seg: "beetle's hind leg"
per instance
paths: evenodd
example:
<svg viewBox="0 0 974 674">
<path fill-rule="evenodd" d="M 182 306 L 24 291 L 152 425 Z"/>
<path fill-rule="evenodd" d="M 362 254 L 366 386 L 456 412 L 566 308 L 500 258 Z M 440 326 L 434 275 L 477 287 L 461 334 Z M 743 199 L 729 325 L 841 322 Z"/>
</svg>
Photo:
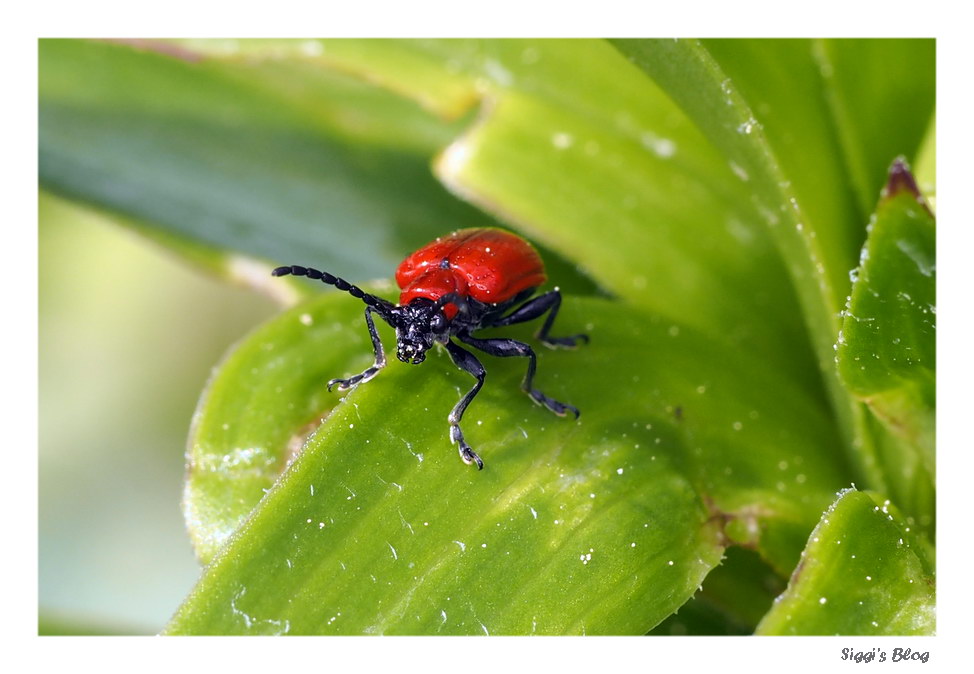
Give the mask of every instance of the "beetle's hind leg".
<svg viewBox="0 0 974 674">
<path fill-rule="evenodd" d="M 537 339 L 550 348 L 574 348 L 580 343 L 589 343 L 589 337 L 583 333 L 567 337 L 550 337 L 548 334 L 557 315 L 561 302 L 561 295 L 559 290 L 555 289 L 525 302 L 510 314 L 492 322 L 490 326 L 503 326 L 530 321 L 548 312 L 546 319 L 536 334 Z"/>
<path fill-rule="evenodd" d="M 459 425 L 464 412 L 467 407 L 483 386 L 486 372 L 479 360 L 471 353 L 449 340 L 446 344 L 447 350 L 456 365 L 476 378 L 477 382 L 473 387 L 457 404 L 451 412 L 448 418 L 450 425 L 450 442 L 458 444 L 461 459 L 469 465 L 475 463 L 479 470 L 483 468 L 484 463 L 466 442 Z"/>
<path fill-rule="evenodd" d="M 375 358 L 374 364 L 361 373 L 346 379 L 335 378 L 329 381 L 327 385 L 329 393 L 337 383 L 338 390 L 346 390 L 357 384 L 367 381 L 376 376 L 381 369 L 386 365 L 386 361 L 381 341 L 377 333 L 371 314 L 376 311 L 373 307 L 367 306 L 365 312 L 366 321 L 373 346 Z"/>
<path fill-rule="evenodd" d="M 528 368 L 522 383 L 522 389 L 536 403 L 548 409 L 559 416 L 565 416 L 570 413 L 577 419 L 580 414 L 579 410 L 572 405 L 560 402 L 549 397 L 539 390 L 533 387 L 533 379 L 536 371 L 537 359 L 535 352 L 529 345 L 510 338 L 477 339 L 469 335 L 458 335 L 460 340 L 490 355 L 501 357 L 512 357 L 517 356 L 529 358 Z"/>
</svg>

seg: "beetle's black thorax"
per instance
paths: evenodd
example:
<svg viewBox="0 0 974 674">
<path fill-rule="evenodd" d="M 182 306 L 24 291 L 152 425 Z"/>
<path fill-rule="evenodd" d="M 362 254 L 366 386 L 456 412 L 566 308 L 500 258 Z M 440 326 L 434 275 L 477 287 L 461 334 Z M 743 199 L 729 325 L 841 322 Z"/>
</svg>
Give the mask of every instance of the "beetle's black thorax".
<svg viewBox="0 0 974 674">
<path fill-rule="evenodd" d="M 417 364 L 425 361 L 425 353 L 437 342 L 444 344 L 454 335 L 466 335 L 480 328 L 490 326 L 513 306 L 524 300 L 533 293 L 533 289 L 529 289 L 506 301 L 495 304 L 489 304 L 467 297 L 459 297 L 448 302 L 435 302 L 427 298 L 415 298 L 407 304 L 394 307 L 380 314 L 397 332 L 397 358 L 403 362 Z M 457 310 L 452 319 L 448 319 L 444 311 L 444 303 L 456 306 Z"/>
</svg>

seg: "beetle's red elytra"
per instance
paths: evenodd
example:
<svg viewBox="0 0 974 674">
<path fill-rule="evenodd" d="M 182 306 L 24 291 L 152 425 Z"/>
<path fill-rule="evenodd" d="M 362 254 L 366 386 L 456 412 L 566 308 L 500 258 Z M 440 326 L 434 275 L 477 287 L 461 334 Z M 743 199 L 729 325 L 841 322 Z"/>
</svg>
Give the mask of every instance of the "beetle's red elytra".
<svg viewBox="0 0 974 674">
<path fill-rule="evenodd" d="M 402 290 L 399 303 L 404 306 L 417 297 L 425 297 L 437 302 L 445 294 L 454 293 L 488 304 L 498 304 L 514 298 L 523 291 L 541 286 L 546 280 L 543 262 L 533 247 L 526 240 L 499 229 L 482 228 L 460 230 L 424 246 L 406 258 L 397 269 L 396 280 Z M 450 302 L 444 307 L 447 318 L 452 318 L 458 308 Z"/>
<path fill-rule="evenodd" d="M 348 293 L 366 303 L 365 317 L 375 355 L 375 363 L 363 372 L 347 379 L 334 379 L 328 382 L 329 391 L 335 385 L 344 390 L 373 378 L 387 363 L 371 314 L 376 314 L 396 330 L 398 360 L 407 363 L 420 364 L 434 343 L 442 343 L 456 365 L 477 380 L 474 386 L 455 406 L 448 417 L 451 443 L 457 443 L 462 461 L 483 468 L 483 462 L 466 442 L 459 424 L 467 407 L 483 386 L 486 372 L 479 360 L 470 352 L 457 344 L 454 339 L 490 355 L 502 357 L 520 356 L 530 359 L 521 387 L 534 402 L 561 416 L 571 413 L 577 418 L 580 412 L 574 406 L 554 400 L 532 386 L 537 360 L 534 350 L 525 343 L 509 338 L 477 338 L 472 333 L 482 328 L 506 326 L 547 316 L 536 336 L 545 346 L 571 348 L 589 339 L 584 333 L 568 337 L 549 337 L 549 333 L 562 299 L 558 288 L 531 298 L 537 288 L 547 280 L 543 262 L 534 248 L 518 235 L 496 228 L 470 228 L 456 231 L 429 243 L 407 257 L 396 270 L 396 279 L 401 291 L 398 305 L 368 293 L 340 278 L 319 270 L 296 265 L 279 267 L 272 271 L 273 276 L 297 275 L 319 280 Z"/>
</svg>

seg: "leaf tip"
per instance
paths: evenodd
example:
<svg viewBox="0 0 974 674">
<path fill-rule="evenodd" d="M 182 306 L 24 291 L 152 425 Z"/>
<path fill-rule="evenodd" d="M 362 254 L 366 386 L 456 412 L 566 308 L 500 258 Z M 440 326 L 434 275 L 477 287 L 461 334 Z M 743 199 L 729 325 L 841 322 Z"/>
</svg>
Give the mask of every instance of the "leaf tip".
<svg viewBox="0 0 974 674">
<path fill-rule="evenodd" d="M 882 202 L 888 201 L 903 193 L 911 194 L 929 213 L 930 209 L 924 198 L 909 164 L 903 156 L 898 156 L 892 163 L 889 170 L 887 181 L 882 190 L 881 197 Z"/>
<path fill-rule="evenodd" d="M 916 197 L 920 197 L 920 191 L 915 179 L 905 158 L 900 156 L 894 160 L 889 169 L 887 182 L 883 190 L 883 196 L 887 198 L 893 197 L 904 191 L 911 193 Z"/>
</svg>

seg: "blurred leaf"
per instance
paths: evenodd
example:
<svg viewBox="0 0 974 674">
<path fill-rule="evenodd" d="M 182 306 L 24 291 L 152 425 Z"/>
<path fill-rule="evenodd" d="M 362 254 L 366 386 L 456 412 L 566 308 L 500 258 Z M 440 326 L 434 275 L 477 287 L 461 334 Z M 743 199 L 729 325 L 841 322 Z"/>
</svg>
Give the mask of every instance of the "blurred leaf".
<svg viewBox="0 0 974 674">
<path fill-rule="evenodd" d="M 489 224 L 494 221 L 450 196 L 430 175 L 427 158 L 454 135 L 459 127 L 434 119 L 410 102 L 343 75 L 299 63 L 283 69 L 280 64 L 224 63 L 155 43 L 142 44 L 148 51 L 127 45 L 74 40 L 40 40 L 40 181 L 45 189 L 137 220 L 170 236 L 186 236 L 204 245 L 276 261 L 305 261 L 348 275 L 386 277 L 403 253 L 459 225 Z"/>
<path fill-rule="evenodd" d="M 914 169 L 918 185 L 925 200 L 931 211 L 935 213 L 936 189 L 936 120 L 935 115 L 931 115 L 930 123 L 918 153 Z"/>
<path fill-rule="evenodd" d="M 888 165 L 897 156 L 916 157 L 932 116 L 935 97 L 935 41 L 930 39 L 834 39 L 812 41 L 811 46 L 821 74 L 822 85 L 856 195 L 860 219 L 864 220 L 872 213 L 876 195 L 884 183 Z"/>
<path fill-rule="evenodd" d="M 647 636 L 742 636 L 751 634 L 752 630 L 710 602 L 694 597 L 685 604 L 674 614 L 669 617 L 649 632 Z"/>
<path fill-rule="evenodd" d="M 936 268 L 935 224 L 907 167 L 899 160 L 891 167 L 889 180 L 870 227 L 869 236 L 861 254 L 861 264 L 852 274 L 853 282 L 836 348 L 836 360 L 841 378 L 853 394 L 864 400 L 891 436 L 877 462 L 886 468 L 893 494 L 910 514 L 922 516 L 928 526 L 933 522 L 933 477 L 935 473 Z"/>
<path fill-rule="evenodd" d="M 462 464 L 448 441 L 446 413 L 472 381 L 439 350 L 418 370 L 393 363 L 376 380 L 349 393 L 308 441 L 303 451 L 262 499 L 255 487 L 237 505 L 239 515 L 257 507 L 214 558 L 201 581 L 169 626 L 169 633 L 644 633 L 687 600 L 720 557 L 722 536 L 754 545 L 778 568 L 793 568 L 806 533 L 830 498 L 838 442 L 819 407 L 781 375 L 747 359 L 731 358 L 725 348 L 690 330 L 638 314 L 619 316 L 611 302 L 569 299 L 558 319 L 564 331 L 588 330 L 594 341 L 578 351 L 541 353 L 538 383 L 551 396 L 577 404 L 584 412 L 578 423 L 554 417 L 517 392 L 524 363 L 490 358 L 488 384 L 465 415 L 465 432 L 487 465 L 481 473 Z M 350 372 L 368 361 L 360 305 L 328 294 L 279 317 L 243 344 L 216 376 L 200 408 L 197 429 L 241 424 L 241 409 L 263 411 L 246 417 L 247 442 L 194 443 L 214 467 L 229 468 L 235 445 L 264 448 L 285 457 L 288 437 L 305 433 L 306 416 L 289 410 L 306 404 L 305 378 L 283 390 L 281 369 L 301 358 L 313 373 L 326 361 L 314 353 L 338 341 L 333 322 L 342 324 L 343 340 L 357 334 L 362 359 L 347 364 Z M 643 396 L 618 396 L 625 387 L 639 387 Z M 199 481 L 200 498 L 219 483 Z M 212 395 L 238 389 L 241 401 Z M 320 398 L 307 409 L 327 406 Z"/>
<path fill-rule="evenodd" d="M 89 617 L 66 616 L 55 613 L 41 611 L 38 617 L 38 627 L 37 632 L 38 636 L 131 636 L 135 630 L 132 625 L 107 625 L 103 621 L 93 620 Z"/>
<path fill-rule="evenodd" d="M 166 41 L 202 55 L 223 61 L 262 64 L 280 62 L 287 67 L 301 61 L 338 67 L 339 71 L 356 72 L 355 62 L 372 60 L 377 53 L 389 52 L 394 57 L 386 61 L 387 70 L 368 80 L 407 98 L 413 98 L 424 108 L 442 120 L 454 120 L 463 116 L 476 106 L 479 97 L 467 74 L 461 71 L 459 62 L 428 58 L 426 51 L 438 42 L 468 51 L 473 43 L 465 40 L 434 41 L 430 40 L 346 39 L 304 39 L 186 39 Z M 402 49 L 402 45 L 424 45 L 419 49 Z M 274 86 L 273 78 L 267 84 Z"/>
<path fill-rule="evenodd" d="M 817 635 L 932 635 L 935 630 L 934 585 L 931 562 L 890 502 L 874 495 L 849 489 L 842 492 L 811 535 L 801 563 L 793 574 L 788 587 L 759 626 L 758 634 Z"/>
</svg>

